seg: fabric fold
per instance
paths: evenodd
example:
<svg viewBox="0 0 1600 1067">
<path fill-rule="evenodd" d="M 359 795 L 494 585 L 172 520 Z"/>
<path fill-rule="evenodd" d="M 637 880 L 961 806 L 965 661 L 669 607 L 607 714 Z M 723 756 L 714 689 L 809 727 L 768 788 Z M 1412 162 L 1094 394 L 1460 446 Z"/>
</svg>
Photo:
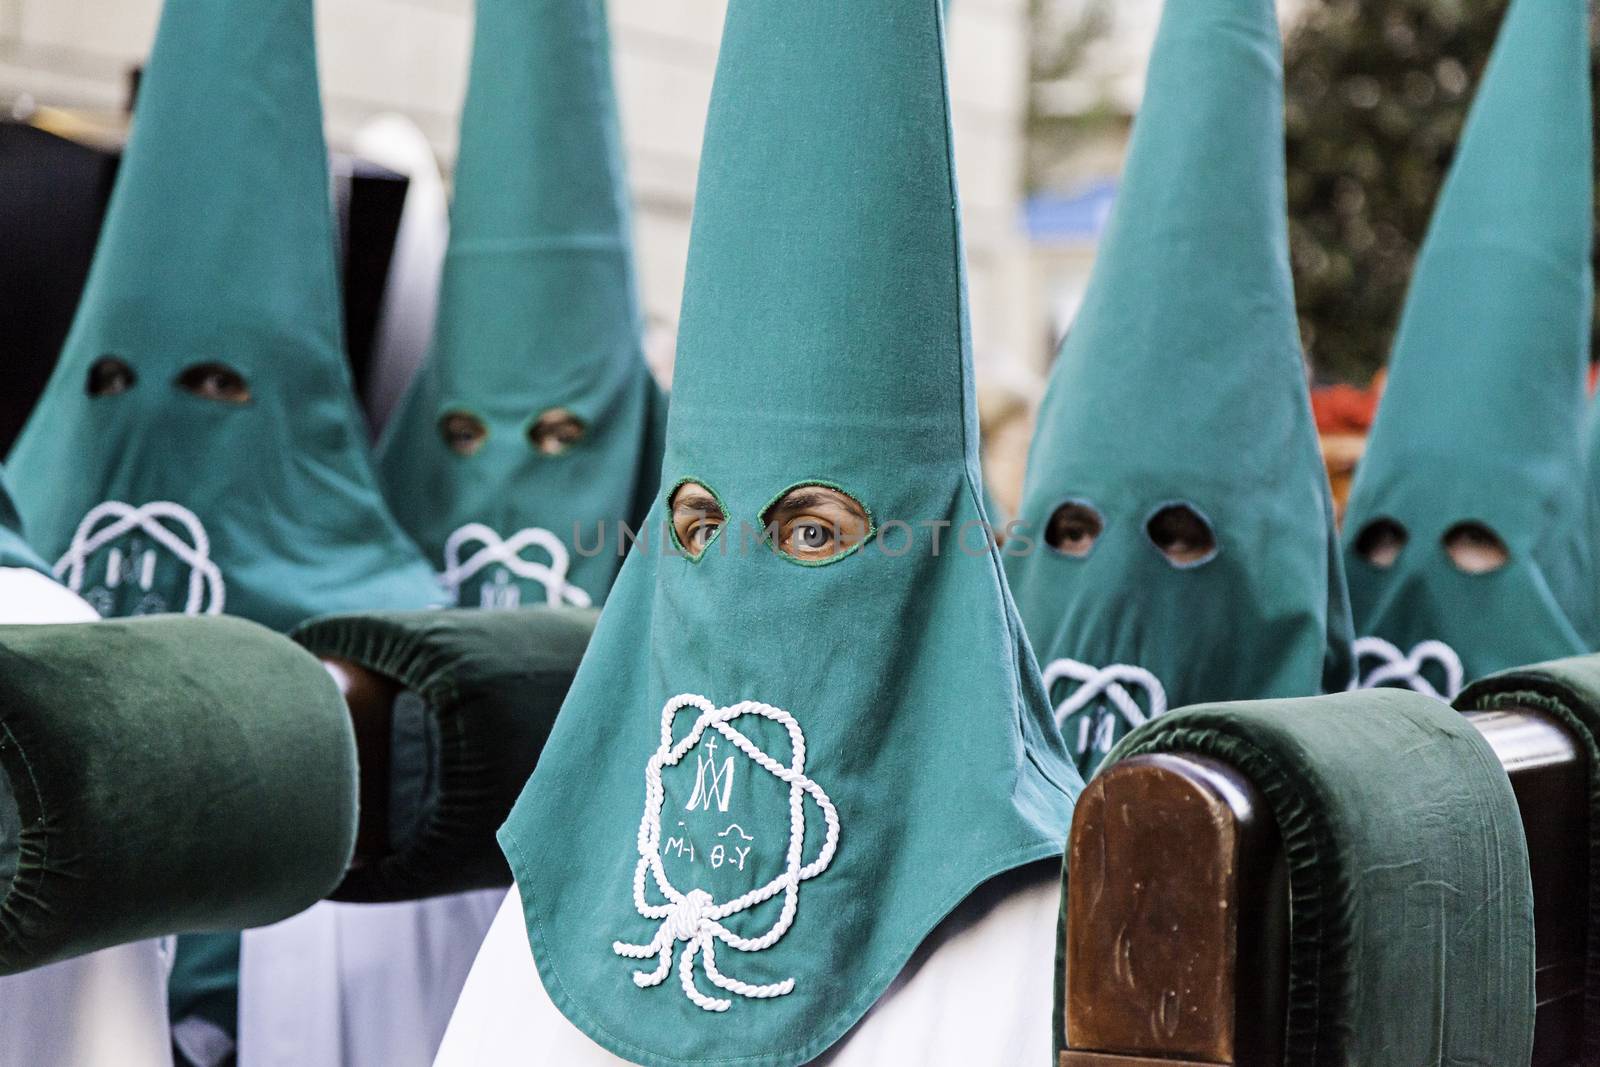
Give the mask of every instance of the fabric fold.
<svg viewBox="0 0 1600 1067">
<path fill-rule="evenodd" d="M 107 947 L 177 932 L 239 929 L 277 921 L 317 902 L 341 879 L 354 845 L 356 809 L 354 743 L 340 694 L 320 664 L 292 643 L 255 625 L 231 619 L 168 618 L 42 626 L 0 627 L 0 763 L 18 836 L 0 910 L 0 973 L 9 974 Z"/>
<path fill-rule="evenodd" d="M 392 680 L 416 698 L 419 722 L 397 723 L 391 778 L 391 808 L 412 813 L 405 832 L 377 862 L 351 869 L 331 898 L 339 901 L 380 903 L 509 886 L 512 877 L 494 837 L 535 766 L 591 636 L 597 611 L 548 608 L 502 612 L 450 611 L 337 616 L 315 620 L 295 630 L 291 637 L 318 658 L 344 660 Z"/>
<path fill-rule="evenodd" d="M 1514 669 L 1487 677 L 1466 686 L 1454 703 L 1461 710 L 1491 710 L 1520 707 L 1539 709 L 1559 722 L 1574 738 L 1584 756 L 1588 773 L 1588 840 L 1581 845 L 1586 850 L 1589 875 L 1588 890 L 1586 960 L 1584 971 L 1584 1018 L 1589 1021 L 1584 1033 L 1583 1062 L 1600 1062 L 1600 876 L 1600 763 L 1600 656 L 1582 656 Z"/>
</svg>

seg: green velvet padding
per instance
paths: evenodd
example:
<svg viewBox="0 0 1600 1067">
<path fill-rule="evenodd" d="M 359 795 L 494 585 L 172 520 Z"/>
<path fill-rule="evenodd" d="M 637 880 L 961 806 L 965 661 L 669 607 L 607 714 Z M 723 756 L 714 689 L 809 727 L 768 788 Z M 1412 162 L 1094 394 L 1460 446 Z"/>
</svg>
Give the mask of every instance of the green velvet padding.
<svg viewBox="0 0 1600 1067">
<path fill-rule="evenodd" d="M 1510 782 L 1494 752 L 1472 725 L 1445 705 L 1409 691 L 1386 689 L 1316 698 L 1203 705 L 1164 716 L 1138 729 L 1113 751 L 1109 763 L 1152 752 L 1206 755 L 1235 768 L 1260 791 L 1281 832 L 1287 859 L 1291 903 L 1285 1064 L 1294 1067 L 1342 1067 L 1349 1064 L 1517 1065 L 1531 1060 L 1535 1005 L 1533 903 L 1526 842 Z"/>
<path fill-rule="evenodd" d="M 415 899 L 511 884 L 511 874 L 494 836 L 532 773 L 588 643 L 599 612 L 585 609 L 535 608 L 513 611 L 458 610 L 333 616 L 307 623 L 292 637 L 320 658 L 345 660 L 389 678 L 420 698 L 432 722 L 422 729 L 404 703 L 397 702 L 391 784 L 421 795 L 395 796 L 391 803 L 391 824 L 414 827 L 405 838 L 392 840 L 388 855 L 349 873 L 332 898 L 352 902 L 383 902 Z"/>
<path fill-rule="evenodd" d="M 8 891 L 17 870 L 20 852 L 21 822 L 10 780 L 4 769 L 0 766 L 0 900 Z"/>
<path fill-rule="evenodd" d="M 1467 687 L 1454 703 L 1461 710 L 1490 710 L 1520 706 L 1542 710 L 1560 722 L 1575 737 L 1587 760 L 1589 813 L 1587 850 L 1589 874 L 1584 1009 L 1583 1063 L 1600 1063 L 1600 877 L 1600 791 L 1600 656 L 1590 655 L 1525 667 L 1490 676 Z"/>
<path fill-rule="evenodd" d="M 337 688 L 318 662 L 281 636 L 239 619 L 161 616 L 86 624 L 0 627 L 0 768 L 11 783 L 21 827 L 18 870 L 0 903 L 0 974 L 10 974 L 115 945 L 176 932 L 249 928 L 282 920 L 320 900 L 344 873 L 354 846 L 356 811 L 355 745 Z"/>
</svg>

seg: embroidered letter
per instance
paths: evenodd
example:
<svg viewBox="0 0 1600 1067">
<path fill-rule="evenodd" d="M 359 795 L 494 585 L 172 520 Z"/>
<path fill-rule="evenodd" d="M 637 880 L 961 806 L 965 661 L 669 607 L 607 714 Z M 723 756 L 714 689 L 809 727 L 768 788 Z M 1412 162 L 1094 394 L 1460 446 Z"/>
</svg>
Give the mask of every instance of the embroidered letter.
<svg viewBox="0 0 1600 1067">
<path fill-rule="evenodd" d="M 710 810 L 712 802 L 716 802 L 719 811 L 725 813 L 729 810 L 730 794 L 734 773 L 734 765 L 732 756 L 725 758 L 719 771 L 714 762 L 716 743 L 714 738 L 707 741 L 707 754 L 698 757 L 697 776 L 693 792 L 685 810 L 693 810 L 698 806 L 704 810 Z M 707 770 L 711 771 L 709 786 L 707 779 Z"/>
</svg>

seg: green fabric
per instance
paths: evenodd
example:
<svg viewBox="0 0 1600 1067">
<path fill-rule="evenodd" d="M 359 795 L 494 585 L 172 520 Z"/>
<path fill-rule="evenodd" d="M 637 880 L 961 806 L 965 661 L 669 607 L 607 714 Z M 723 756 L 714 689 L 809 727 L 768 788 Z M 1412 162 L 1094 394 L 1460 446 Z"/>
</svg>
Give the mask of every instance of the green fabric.
<svg viewBox="0 0 1600 1067">
<path fill-rule="evenodd" d="M 353 739 L 340 695 L 321 665 L 290 642 L 242 620 L 169 617 L 72 625 L 0 627 L 0 766 L 11 785 L 21 824 L 19 869 L 0 905 L 0 973 L 13 973 L 98 949 L 178 931 L 232 929 L 276 922 L 313 904 L 339 882 L 353 849 L 356 820 L 356 771 Z"/>
<path fill-rule="evenodd" d="M 1586 847 L 1589 868 L 1584 1006 L 1583 1063 L 1600 1063 L 1600 876 L 1600 790 L 1600 657 L 1590 655 L 1515 669 L 1474 682 L 1460 694 L 1454 705 L 1461 710 L 1486 710 L 1518 706 L 1537 708 L 1555 717 L 1575 738 L 1584 756 L 1588 771 L 1589 820 Z"/>
<path fill-rule="evenodd" d="M 542 984 L 564 1015 L 600 1045 L 638 1064 L 790 1065 L 809 1061 L 836 1042 L 881 995 L 928 933 L 973 890 L 994 875 L 1061 852 L 1080 782 L 1063 749 L 994 554 L 954 549 L 955 532 L 983 518 L 939 1 L 732 0 L 725 25 L 697 192 L 663 482 L 648 528 L 660 532 L 671 487 L 691 477 L 720 495 L 730 523 L 697 561 L 654 544 L 629 555 L 537 770 L 500 835 L 519 887 Z M 879 536 L 823 565 L 799 565 L 758 536 L 763 511 L 788 487 L 817 481 L 844 487 L 877 518 Z M 936 554 L 934 521 L 954 524 Z M 659 769 L 660 793 L 646 793 L 651 767 Z"/>
<path fill-rule="evenodd" d="M 167 0 L 140 92 L 139 109 L 82 301 L 56 370 L 10 458 L 20 491 L 17 502 L 33 542 L 56 562 L 56 573 L 105 615 L 227 612 L 285 631 L 312 615 L 335 611 L 423 608 L 445 600 L 432 569 L 386 510 L 371 465 L 344 355 L 327 160 L 315 62 L 312 0 Z M 194 1011 L 231 1028 L 233 1003 L 215 992 L 238 939 L 229 944 L 180 939 L 169 1000 L 175 1019 Z M 252 397 L 243 405 L 202 398 L 177 387 L 183 371 L 207 362 L 223 363 L 245 377 Z M 137 379 L 127 392 L 92 398 L 84 388 L 92 366 L 107 355 L 127 362 Z"/>
<path fill-rule="evenodd" d="M 8 775 L 0 767 L 0 900 L 9 890 L 19 867 L 22 823 L 13 788 Z"/>
<path fill-rule="evenodd" d="M 1349 1064 L 1435 1064 L 1456 1067 L 1527 1064 L 1531 1058 L 1535 1006 L 1533 905 L 1527 847 L 1515 798 L 1499 759 L 1476 729 L 1445 705 L 1409 691 L 1385 690 L 1308 699 L 1200 706 L 1159 719 L 1132 733 L 1107 762 L 1158 752 L 1210 756 L 1238 770 L 1260 791 L 1282 835 L 1290 895 L 1286 1067 L 1342 1067 Z"/>
<path fill-rule="evenodd" d="M 1309 408 L 1289 268 L 1286 211 L 1281 43 L 1272 0 L 1191 0 L 1169 3 L 1159 29 L 1122 187 L 1083 305 L 1055 364 L 1031 449 L 1021 512 L 1032 546 L 1008 545 L 1006 571 L 1041 666 L 1072 661 L 1091 671 L 1122 665 L 1150 671 L 1157 684 L 1122 686 L 1139 707 L 1132 715 L 1103 693 L 1068 714 L 1081 681 L 1065 676 L 1052 687 L 1069 748 L 1088 774 L 1136 720 L 1167 707 L 1214 700 L 1305 696 L 1349 685 L 1350 622 L 1328 488 Z M 1145 525 L 1162 507 L 1184 502 L 1209 521 L 1219 550 L 1207 562 L 1179 568 L 1154 547 Z M 1088 502 L 1101 514 L 1105 528 L 1087 557 L 1066 556 L 1042 541 L 1052 513 L 1068 501 Z"/>
<path fill-rule="evenodd" d="M 27 568 L 42 571 L 46 570 L 45 565 L 22 537 L 21 523 L 14 506 L 4 472 L 0 469 L 0 567 L 17 568 Z"/>
<path fill-rule="evenodd" d="M 618 521 L 636 526 L 652 501 L 660 471 L 665 401 L 642 359 L 642 329 L 629 232 L 629 210 L 603 0 L 478 0 L 472 71 L 462 123 L 452 222 L 434 350 L 380 447 L 380 472 L 396 515 L 441 570 L 461 607 L 601 603 L 621 564 Z M 579 441 L 557 456 L 540 454 L 527 435 L 542 412 L 566 408 L 587 427 Z M 440 421 L 452 411 L 476 415 L 488 429 L 487 441 L 470 457 L 453 452 L 440 433 Z"/>
<path fill-rule="evenodd" d="M 512 612 L 442 611 L 329 617 L 297 629 L 293 638 L 318 657 L 347 660 L 397 682 L 419 698 L 428 723 L 396 710 L 397 760 L 391 769 L 391 812 L 410 812 L 411 834 L 391 840 L 391 851 L 376 863 L 349 872 L 333 898 L 370 903 L 411 899 L 510 884 L 510 874 L 494 836 L 533 770 L 593 630 L 597 613 L 584 609 L 531 608 Z"/>
<path fill-rule="evenodd" d="M 1586 502 L 1574 487 L 1585 483 L 1582 431 L 1592 298 L 1592 144 L 1587 4 L 1582 0 L 1513 0 L 1423 247 L 1401 321 L 1384 396 L 1354 484 L 1345 523 L 1349 581 L 1358 634 L 1381 638 L 1406 653 L 1423 641 L 1444 641 L 1460 659 L 1465 678 L 1600 647 L 1600 604 L 1589 553 Z M 1509 563 L 1491 574 L 1458 572 L 1440 544 L 1448 529 L 1468 519 L 1487 524 L 1509 548 Z M 1359 535 L 1378 518 L 1400 523 L 1409 539 L 1393 567 L 1379 569 L 1353 549 Z M 1383 662 L 1363 656 L 1364 675 Z M 1430 664 L 1425 675 L 1436 689 L 1441 681 Z"/>
<path fill-rule="evenodd" d="M 84 296 L 55 373 L 11 456 L 18 504 L 33 543 L 103 615 L 226 611 L 284 631 L 312 614 L 339 610 L 421 608 L 443 599 L 430 568 L 384 508 L 365 448 L 342 347 L 335 245 L 313 43 L 312 0 L 168 0 L 141 88 L 139 110 Z M 198 397 L 174 384 L 184 370 L 209 361 L 226 364 L 245 376 L 252 398 L 242 405 Z M 85 387 L 91 366 L 108 354 L 127 362 L 138 378 L 127 392 L 91 398 Z"/>
</svg>

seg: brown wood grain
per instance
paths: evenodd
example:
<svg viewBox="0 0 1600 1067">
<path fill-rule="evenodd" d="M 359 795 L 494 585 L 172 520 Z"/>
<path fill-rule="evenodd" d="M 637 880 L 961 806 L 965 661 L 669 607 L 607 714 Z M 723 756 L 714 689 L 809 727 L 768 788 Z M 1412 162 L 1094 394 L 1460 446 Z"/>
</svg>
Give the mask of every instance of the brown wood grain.
<svg viewBox="0 0 1600 1067">
<path fill-rule="evenodd" d="M 1193 1060 L 1156 1059 L 1139 1056 L 1133 1057 L 1091 1052 L 1065 1051 L 1060 1054 L 1059 1067 L 1217 1067 L 1215 1065 Z"/>
<path fill-rule="evenodd" d="M 1272 867 L 1279 860 L 1276 827 L 1265 817 L 1250 785 L 1224 765 L 1198 757 L 1153 755 L 1126 760 L 1095 778 L 1077 803 L 1070 847 L 1065 1017 L 1069 1049 L 1234 1065 L 1241 1052 L 1271 1054 L 1256 1037 L 1263 1013 L 1281 1012 L 1281 994 L 1254 991 L 1281 985 L 1281 952 L 1264 944 L 1261 932 L 1281 926 L 1284 909 L 1260 899 L 1285 890 L 1272 879 Z M 1251 1033 L 1239 1034 L 1241 1020 Z"/>
</svg>

